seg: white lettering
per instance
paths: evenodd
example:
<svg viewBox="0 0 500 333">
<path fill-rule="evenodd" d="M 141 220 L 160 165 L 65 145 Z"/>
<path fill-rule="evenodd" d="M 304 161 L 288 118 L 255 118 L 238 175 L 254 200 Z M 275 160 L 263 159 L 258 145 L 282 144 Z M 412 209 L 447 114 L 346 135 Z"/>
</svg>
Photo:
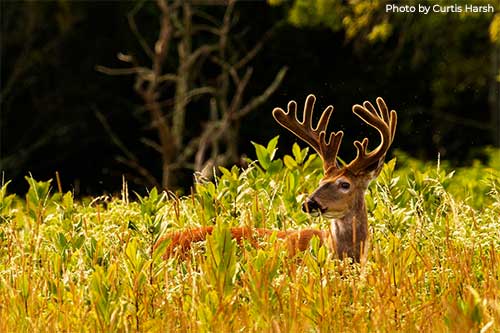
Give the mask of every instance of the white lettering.
<svg viewBox="0 0 500 333">
<path fill-rule="evenodd" d="M 462 7 L 456 4 L 447 6 L 443 6 L 436 4 L 437 5 L 433 5 L 432 9 L 434 13 L 461 13 L 462 11 Z"/>
<path fill-rule="evenodd" d="M 490 4 L 482 6 L 479 6 L 468 4 L 466 5 L 465 6 L 465 11 L 469 13 L 494 13 L 494 7 Z"/>
<path fill-rule="evenodd" d="M 418 13 L 426 15 L 432 11 L 434 13 L 460 13 L 464 12 L 471 13 L 495 13 L 495 8 L 492 4 L 478 5 L 469 4 L 459 5 L 460 4 L 446 5 L 437 4 L 431 5 L 422 4 L 414 5 L 401 5 L 393 3 L 385 4 L 385 11 L 388 13 Z"/>
<path fill-rule="evenodd" d="M 416 11 L 416 7 L 412 5 L 400 5 L 400 6 L 393 4 L 386 4 L 385 8 L 386 10 L 386 12 L 395 13 L 415 13 Z"/>
<path fill-rule="evenodd" d="M 422 14 L 427 15 L 429 12 L 431 8 L 431 6 L 428 6 L 420 4 L 419 3 L 418 8 L 419 13 L 424 13 Z"/>
</svg>

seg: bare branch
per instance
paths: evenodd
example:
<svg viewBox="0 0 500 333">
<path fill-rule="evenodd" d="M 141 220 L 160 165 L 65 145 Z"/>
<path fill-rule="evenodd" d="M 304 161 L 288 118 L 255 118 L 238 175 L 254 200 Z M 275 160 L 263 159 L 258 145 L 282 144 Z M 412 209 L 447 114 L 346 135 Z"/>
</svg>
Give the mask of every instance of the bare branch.
<svg viewBox="0 0 500 333">
<path fill-rule="evenodd" d="M 191 54 L 186 60 L 185 64 L 186 68 L 190 67 L 196 62 L 199 57 L 203 55 L 207 55 L 214 51 L 218 49 L 218 45 L 204 45 L 198 48 L 193 52 Z"/>
<path fill-rule="evenodd" d="M 213 95 L 217 94 L 216 93 L 216 89 L 212 87 L 208 86 L 203 87 L 195 88 L 189 91 L 186 95 L 186 103 L 188 103 L 194 98 L 200 95 L 208 94 Z"/>
<path fill-rule="evenodd" d="M 161 154 L 162 153 L 162 149 L 160 145 L 156 142 L 152 140 L 145 138 L 141 138 L 140 140 L 144 145 L 153 149 L 157 152 Z"/>
<path fill-rule="evenodd" d="M 178 78 L 177 75 L 168 73 L 169 74 L 165 74 L 158 77 L 157 80 L 158 83 L 167 82 L 173 82 L 177 81 Z"/>
<path fill-rule="evenodd" d="M 121 150 L 125 157 L 120 156 L 116 157 L 116 160 L 121 163 L 126 165 L 131 168 L 137 171 L 146 181 L 155 186 L 159 186 L 155 178 L 146 168 L 142 167 L 138 161 L 137 157 L 129 150 L 121 140 L 117 134 L 112 130 L 107 120 L 102 113 L 96 110 L 95 112 L 96 116 L 99 120 L 110 137 L 113 143 Z"/>
<path fill-rule="evenodd" d="M 135 155 L 129 150 L 119 137 L 112 129 L 104 115 L 99 111 L 95 109 L 95 114 L 98 119 L 101 123 L 105 130 L 107 132 L 115 146 L 119 148 L 126 157 L 131 160 L 137 159 Z"/>
<path fill-rule="evenodd" d="M 220 33 L 219 29 L 217 29 L 211 26 L 203 24 L 198 24 L 193 26 L 192 31 L 193 35 L 201 32 L 205 32 L 218 36 Z"/>
<path fill-rule="evenodd" d="M 267 31 L 266 32 L 260 40 L 246 55 L 235 64 L 234 63 L 234 68 L 237 70 L 245 66 L 259 53 L 263 46 L 270 38 L 273 34 L 276 29 L 276 25 L 275 24 L 272 28 Z"/>
<path fill-rule="evenodd" d="M 111 68 L 104 66 L 98 65 L 94 68 L 100 72 L 109 75 L 130 75 L 135 74 L 143 76 L 145 78 L 149 75 L 151 75 L 151 71 L 149 68 L 143 67 L 120 68 Z"/>
<path fill-rule="evenodd" d="M 171 33 L 170 14 L 167 0 L 157 0 L 157 4 L 160 9 L 162 13 L 160 22 L 161 22 L 160 30 L 159 34 L 158 39 L 155 44 L 154 50 L 153 67 L 153 71 L 156 78 L 158 78 L 161 74 L 162 66 L 166 55 L 168 51 L 168 48 L 171 37 Z"/>
<path fill-rule="evenodd" d="M 240 85 L 242 81 L 239 77 L 237 70 L 233 67 L 228 65 L 226 66 L 229 66 L 228 70 L 231 77 L 232 78 L 235 85 L 238 86 Z M 248 68 L 247 71 L 245 74 L 244 79 L 248 74 Z"/>
<path fill-rule="evenodd" d="M 128 13 L 127 18 L 129 25 L 130 28 L 133 33 L 137 39 L 144 51 L 149 57 L 149 58 L 153 59 L 154 55 L 153 51 L 151 49 L 140 32 L 139 31 L 135 22 L 135 15 L 140 9 L 145 1 L 139 1 L 135 7 Z"/>
<path fill-rule="evenodd" d="M 144 100 L 145 98 L 145 94 L 146 94 L 145 90 L 143 86 L 145 80 L 140 76 L 138 76 L 136 77 L 136 81 L 134 84 L 134 89 Z"/>
<path fill-rule="evenodd" d="M 184 148 L 180 155 L 178 155 L 176 162 L 172 164 L 172 168 L 178 168 L 181 166 L 185 165 L 187 161 L 188 160 L 198 151 L 197 148 L 199 145 L 200 140 L 201 136 L 197 136 L 197 137 L 192 138 L 189 142 Z"/>
<path fill-rule="evenodd" d="M 226 12 L 225 12 L 222 25 L 220 29 L 220 35 L 219 46 L 222 57 L 223 58 L 224 58 L 224 54 L 227 46 L 227 38 L 229 31 L 231 27 L 231 21 L 230 23 L 232 13 L 234 8 L 234 0 L 230 0 L 226 8 Z"/>
<path fill-rule="evenodd" d="M 246 71 L 244 76 L 242 80 L 238 82 L 236 86 L 236 90 L 233 96 L 229 110 L 230 117 L 232 117 L 237 110 L 240 106 L 243 98 L 243 94 L 250 79 L 253 72 L 253 70 L 250 66 Z"/>
<path fill-rule="evenodd" d="M 221 76 L 227 75 L 227 73 L 229 73 L 235 85 L 239 85 L 241 80 L 240 79 L 237 70 L 232 66 L 228 63 L 218 57 L 214 56 L 210 58 L 212 62 L 220 66 L 223 70 Z M 227 85 L 227 82 L 223 83 Z"/>
<path fill-rule="evenodd" d="M 254 98 L 237 113 L 237 118 L 241 118 L 245 116 L 250 112 L 258 107 L 262 104 L 274 93 L 281 83 L 285 76 L 288 69 L 287 67 L 283 67 L 278 73 L 273 81 L 263 93 L 257 97 Z"/>
<path fill-rule="evenodd" d="M 58 46 L 64 39 L 65 35 L 61 35 L 50 41 L 42 47 L 40 49 L 32 48 L 32 43 L 27 43 L 24 48 L 21 54 L 17 59 L 8 78 L 6 80 L 2 80 L 0 95 L 0 100 L 4 102 L 10 94 L 13 88 L 27 71 L 33 66 L 37 64 L 40 60 L 45 58 L 49 52 Z"/>
<path fill-rule="evenodd" d="M 156 187 L 161 188 L 160 184 L 159 184 L 154 176 L 136 160 L 132 159 L 126 159 L 122 157 L 119 156 L 115 158 L 119 162 L 127 166 L 132 169 L 136 170 L 137 173 L 141 176 L 151 185 Z"/>
<path fill-rule="evenodd" d="M 117 55 L 117 58 L 121 61 L 133 64 L 133 65 L 137 66 L 137 63 L 135 59 L 132 55 L 121 53 L 123 52 L 119 52 Z"/>
<path fill-rule="evenodd" d="M 195 159 L 195 167 L 196 171 L 200 171 L 201 165 L 203 165 L 203 161 L 205 160 L 205 153 L 208 148 L 210 144 L 219 140 L 220 137 L 224 131 L 223 129 L 225 120 L 220 121 L 213 121 L 207 124 L 202 134 L 198 139 L 198 148 L 196 152 Z"/>
</svg>

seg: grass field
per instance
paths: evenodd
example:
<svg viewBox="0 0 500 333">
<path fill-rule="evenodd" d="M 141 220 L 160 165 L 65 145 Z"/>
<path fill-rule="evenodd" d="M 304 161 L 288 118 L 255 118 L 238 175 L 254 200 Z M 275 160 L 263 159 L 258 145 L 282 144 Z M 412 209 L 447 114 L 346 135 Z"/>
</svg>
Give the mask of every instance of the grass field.
<svg viewBox="0 0 500 333">
<path fill-rule="evenodd" d="M 31 188 L 24 198 L 8 194 L 8 183 L 3 184 L 0 193 L 0 332 L 367 332 L 500 332 L 500 151 L 488 149 L 489 162 L 451 171 L 445 162 L 423 163 L 397 153 L 397 160 L 389 161 L 378 179 L 371 184 L 367 196 L 371 236 L 368 258 L 359 265 L 337 260 L 316 242 L 304 253 L 288 259 L 285 247 L 273 237 L 257 250 L 248 244 L 236 245 L 228 236 L 228 227 L 245 225 L 279 229 L 326 228 L 328 221 L 301 213 L 300 205 L 308 192 L 314 189 L 321 175 L 320 159 L 294 146 L 292 155 L 279 159 L 273 158 L 277 140 L 273 140 L 266 146 L 256 145 L 258 160 L 247 169 L 222 169 L 222 175 L 212 182 L 200 180 L 192 194 L 178 198 L 153 190 L 145 197 L 129 194 L 125 184 L 121 196 L 105 196 L 75 200 L 71 192 L 60 192 L 56 183 L 27 178 Z M 168 230 L 211 224 L 219 226 L 207 242 L 198 244 L 186 258 L 161 259 L 166 244 L 153 252 L 155 241 Z"/>
</svg>

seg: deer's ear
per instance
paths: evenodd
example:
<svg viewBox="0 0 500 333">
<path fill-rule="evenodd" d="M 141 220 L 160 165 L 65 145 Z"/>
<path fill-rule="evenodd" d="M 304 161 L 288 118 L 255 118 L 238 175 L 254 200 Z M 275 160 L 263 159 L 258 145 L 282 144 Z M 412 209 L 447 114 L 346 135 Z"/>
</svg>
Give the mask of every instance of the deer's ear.
<svg viewBox="0 0 500 333">
<path fill-rule="evenodd" d="M 378 177 L 383 167 L 384 163 L 384 158 L 374 162 L 367 166 L 361 171 L 356 174 L 360 176 L 365 176 L 371 180 L 372 180 Z"/>
<path fill-rule="evenodd" d="M 366 167 L 365 172 L 370 173 L 376 173 L 376 175 L 377 177 L 383 167 L 384 163 L 384 158 L 381 158 L 381 159 L 371 164 Z"/>
<path fill-rule="evenodd" d="M 378 177 L 381 172 L 383 168 L 384 163 L 383 160 L 378 164 L 380 165 L 371 171 L 369 171 L 370 178 L 373 180 L 374 179 Z"/>
</svg>

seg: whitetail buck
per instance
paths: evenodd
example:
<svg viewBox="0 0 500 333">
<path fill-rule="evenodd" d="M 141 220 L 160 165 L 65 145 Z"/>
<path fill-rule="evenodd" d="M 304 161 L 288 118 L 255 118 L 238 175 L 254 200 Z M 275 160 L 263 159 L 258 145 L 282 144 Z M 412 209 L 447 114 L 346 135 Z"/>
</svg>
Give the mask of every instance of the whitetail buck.
<svg viewBox="0 0 500 333">
<path fill-rule="evenodd" d="M 367 215 L 364 196 L 370 182 L 378 176 L 383 166 L 385 156 L 394 138 L 397 120 L 397 116 L 395 110 L 389 111 L 383 99 L 377 98 L 378 112 L 370 102 L 366 101 L 362 105 L 353 105 L 353 113 L 380 133 L 381 142 L 377 148 L 368 153 L 368 138 L 354 142 L 357 152 L 355 159 L 347 165 L 341 167 L 336 160 L 343 135 L 342 131 L 332 132 L 326 141 L 326 131 L 333 109 L 331 105 L 324 110 L 316 127 L 312 128 L 312 120 L 315 96 L 310 94 L 306 99 L 302 122 L 297 119 L 297 105 L 295 101 L 288 102 L 288 112 L 276 107 L 272 112 L 275 120 L 311 146 L 323 160 L 324 175 L 317 188 L 303 203 L 302 210 L 310 214 L 321 215 L 332 220 L 329 230 L 317 230 L 313 229 L 277 231 L 262 228 L 240 227 L 231 229 L 232 237 L 239 242 L 245 239 L 256 245 L 258 238 L 276 233 L 277 237 L 287 241 L 289 252 L 292 255 L 307 248 L 311 239 L 316 236 L 341 258 L 350 257 L 355 261 L 359 261 L 365 246 L 368 232 Z M 176 251 L 183 252 L 190 248 L 192 243 L 203 240 L 214 231 L 212 226 L 169 233 L 158 241 L 171 240 L 165 255 L 170 256 Z"/>
</svg>

